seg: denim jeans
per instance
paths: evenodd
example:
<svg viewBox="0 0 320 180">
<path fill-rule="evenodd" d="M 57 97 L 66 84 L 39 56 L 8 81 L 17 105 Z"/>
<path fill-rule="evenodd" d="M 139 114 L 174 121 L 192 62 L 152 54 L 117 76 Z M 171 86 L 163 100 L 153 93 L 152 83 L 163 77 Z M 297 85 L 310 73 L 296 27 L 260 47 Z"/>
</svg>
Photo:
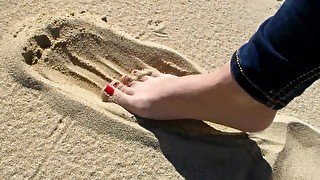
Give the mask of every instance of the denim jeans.
<svg viewBox="0 0 320 180">
<path fill-rule="evenodd" d="M 282 6 L 274 16 L 269 18 L 261 25 L 256 33 L 252 36 L 250 40 L 235 52 L 231 60 L 231 69 L 233 77 L 244 90 L 256 100 L 275 110 L 281 109 L 297 96 L 301 95 L 301 93 L 320 77 L 320 0 L 286 0 Z"/>
</svg>

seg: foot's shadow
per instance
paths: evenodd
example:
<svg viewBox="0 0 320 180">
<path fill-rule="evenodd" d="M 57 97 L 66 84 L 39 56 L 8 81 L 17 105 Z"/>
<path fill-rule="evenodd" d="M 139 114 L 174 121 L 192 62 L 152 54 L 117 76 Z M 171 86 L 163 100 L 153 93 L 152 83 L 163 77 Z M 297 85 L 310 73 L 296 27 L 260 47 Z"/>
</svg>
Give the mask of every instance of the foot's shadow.
<svg viewBox="0 0 320 180">
<path fill-rule="evenodd" d="M 258 179 L 260 180 L 272 178 L 272 171 L 270 166 L 266 160 L 262 157 L 261 151 L 255 142 L 249 139 L 246 133 L 225 133 L 217 130 L 202 121 L 191 120 L 175 121 L 159 121 L 149 120 L 138 117 L 135 117 L 140 125 L 153 133 L 159 142 L 161 150 L 164 155 L 172 164 L 181 175 L 186 179 Z"/>
</svg>

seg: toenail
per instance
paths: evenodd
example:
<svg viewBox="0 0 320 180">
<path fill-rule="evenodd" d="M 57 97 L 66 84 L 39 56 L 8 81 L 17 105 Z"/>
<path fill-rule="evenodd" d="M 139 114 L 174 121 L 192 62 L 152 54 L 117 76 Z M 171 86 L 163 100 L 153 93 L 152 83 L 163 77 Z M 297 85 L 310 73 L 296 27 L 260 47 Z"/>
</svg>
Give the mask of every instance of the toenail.
<svg viewBox="0 0 320 180">
<path fill-rule="evenodd" d="M 132 77 L 127 75 L 124 77 L 125 80 L 129 82 L 132 81 Z"/>
<path fill-rule="evenodd" d="M 117 87 L 119 84 L 119 82 L 116 82 L 112 85 L 115 87 Z"/>
<path fill-rule="evenodd" d="M 112 96 L 114 94 L 114 90 L 111 86 L 107 85 L 104 90 L 108 95 Z"/>
</svg>

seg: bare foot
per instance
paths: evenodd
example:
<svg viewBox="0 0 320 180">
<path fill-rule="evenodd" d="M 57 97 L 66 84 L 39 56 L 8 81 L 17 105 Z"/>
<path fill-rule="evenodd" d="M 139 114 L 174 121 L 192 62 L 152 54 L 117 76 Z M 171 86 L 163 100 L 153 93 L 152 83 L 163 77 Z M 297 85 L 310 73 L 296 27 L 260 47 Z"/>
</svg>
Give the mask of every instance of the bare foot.
<svg viewBox="0 0 320 180">
<path fill-rule="evenodd" d="M 172 81 L 179 78 L 179 77 L 169 74 L 164 74 L 159 72 L 155 70 L 135 70 L 129 75 L 124 76 L 118 81 L 116 80 L 110 83 L 108 87 L 115 87 L 112 96 L 108 95 L 104 89 L 102 96 L 103 101 L 109 101 L 114 102 L 122 106 L 129 111 L 133 113 L 142 117 L 159 120 L 175 119 L 186 118 L 177 115 L 176 108 L 170 108 L 167 103 L 173 100 L 167 99 L 172 95 L 170 84 L 174 82 Z"/>
<path fill-rule="evenodd" d="M 259 103 L 252 98 L 241 89 L 231 75 L 229 63 L 214 72 L 209 74 L 192 75 L 180 77 L 168 74 L 163 74 L 157 71 L 153 71 L 143 70 L 144 71 L 135 70 L 129 75 L 122 77 L 120 81 L 114 81 L 106 86 L 102 94 L 103 101 L 109 101 L 114 102 L 122 106 L 129 111 L 142 117 L 159 120 L 184 119 L 191 119 L 208 120 L 244 131 L 259 131 L 264 129 L 270 125 L 276 113 L 277 112 Z"/>
</svg>

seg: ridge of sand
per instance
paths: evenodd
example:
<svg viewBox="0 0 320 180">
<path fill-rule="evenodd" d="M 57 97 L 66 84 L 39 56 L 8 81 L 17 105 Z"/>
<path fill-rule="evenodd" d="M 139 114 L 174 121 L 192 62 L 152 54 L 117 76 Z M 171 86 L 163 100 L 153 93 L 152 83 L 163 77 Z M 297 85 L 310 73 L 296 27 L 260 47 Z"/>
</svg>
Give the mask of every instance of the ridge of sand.
<svg viewBox="0 0 320 180">
<path fill-rule="evenodd" d="M 20 114 L 25 112 L 30 118 L 19 121 L 21 128 L 10 128 L 10 121 L 16 119 L 5 119 L 0 126 L 6 135 L 1 143 L 0 175 L 3 179 L 14 178 L 46 178 L 50 177 L 65 178 L 139 178 L 182 179 L 270 179 L 272 167 L 275 179 L 314 178 L 319 177 L 318 167 L 320 163 L 317 157 L 319 150 L 319 131 L 304 123 L 287 117 L 278 116 L 272 126 L 265 131 L 248 135 L 228 128 L 193 120 L 173 121 L 168 122 L 147 120 L 134 116 L 115 104 L 101 102 L 97 93 L 104 84 L 114 78 L 118 78 L 124 73 L 128 73 L 135 68 L 155 68 L 163 72 L 184 75 L 204 72 L 197 65 L 170 48 L 153 43 L 142 42 L 108 27 L 97 17 L 89 16 L 85 18 L 56 15 L 57 18 L 38 17 L 19 24 L 28 24 L 19 33 L 17 38 L 10 36 L 4 37 L 0 51 L 6 61 L 1 66 L 9 75 L 3 87 L 12 86 L 4 96 L 15 98 L 20 104 L 25 105 L 26 109 L 20 108 Z M 15 113 L 16 107 L 10 102 L 1 102 L 6 110 Z M 18 136 L 30 137 L 19 144 L 12 140 Z M 35 132 L 23 126 L 29 123 L 34 124 Z M 24 93 L 26 97 L 19 99 L 19 93 Z M 11 116 L 4 113 L 4 118 Z"/>
</svg>

